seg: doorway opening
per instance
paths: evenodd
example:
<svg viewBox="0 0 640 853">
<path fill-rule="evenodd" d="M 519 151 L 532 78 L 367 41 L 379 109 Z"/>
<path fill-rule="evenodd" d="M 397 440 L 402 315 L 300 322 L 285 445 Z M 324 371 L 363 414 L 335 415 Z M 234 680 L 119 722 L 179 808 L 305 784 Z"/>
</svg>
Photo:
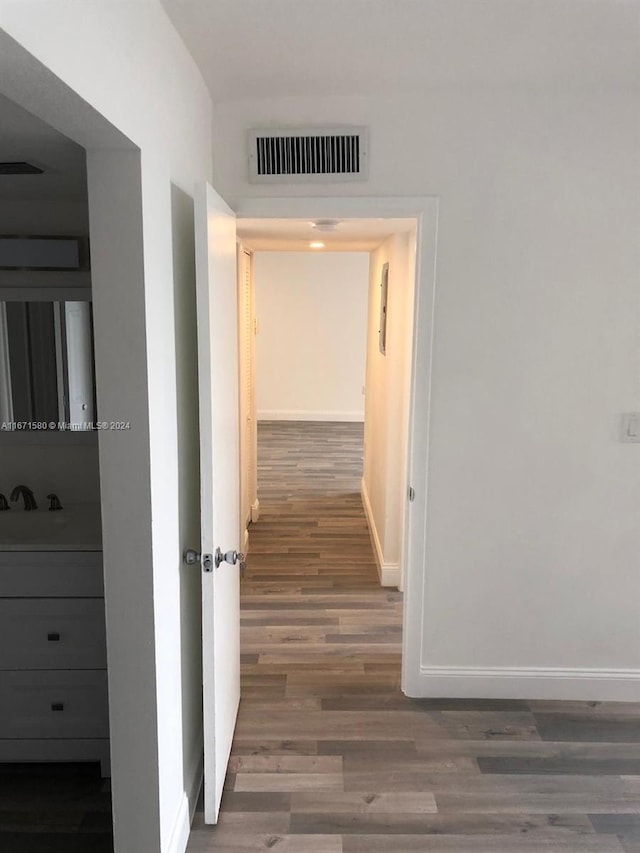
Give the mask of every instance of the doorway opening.
<svg viewBox="0 0 640 853">
<path fill-rule="evenodd" d="M 103 581 L 101 491 L 96 402 L 86 149 L 6 97 L 0 96 L 0 159 L 4 165 L 0 193 L 0 490 L 16 502 L 5 505 L 0 543 L 0 608 L 2 707 L 0 718 L 0 782 L 25 818 L 19 828 L 25 849 L 35 842 L 57 846 L 60 839 L 59 811 L 70 798 L 87 804 L 85 813 L 80 806 L 73 834 L 92 833 L 85 843 L 105 851 L 112 849 L 107 651 Z"/>
<path fill-rule="evenodd" d="M 55 720 L 69 718 L 73 709 L 85 720 L 84 737 L 45 737 L 56 748 L 43 758 L 32 755 L 29 761 L 57 761 L 61 748 L 83 761 L 94 758 L 79 749 L 73 754 L 73 743 L 84 739 L 106 741 L 105 767 L 111 761 L 111 809 L 103 824 L 106 845 L 110 846 L 112 829 L 116 849 L 127 844 L 140 825 L 144 834 L 157 818 L 157 767 L 149 756 L 157 756 L 157 733 L 144 722 L 155 707 L 154 644 L 138 641 L 141 636 L 153 637 L 153 567 L 148 456 L 145 464 L 144 446 L 148 443 L 148 400 L 139 390 L 147 385 L 147 365 L 140 149 L 85 100 L 2 31 L 1 35 L 3 63 L 2 94 L 23 111 L 75 145 L 86 173 L 84 192 L 89 206 L 90 284 L 96 383 L 96 411 L 108 428 L 85 433 L 47 430 L 49 447 L 66 447 L 70 439 L 99 458 L 99 483 L 94 479 L 102 541 L 99 550 L 66 549 L 55 574 L 67 574 L 71 595 L 57 596 L 62 601 L 79 596 L 78 582 L 96 581 L 82 598 L 104 599 L 103 615 L 108 667 L 103 663 L 98 685 L 74 694 L 73 700 L 47 695 L 46 714 Z M 52 513 L 48 522 L 58 546 L 73 526 L 53 519 L 68 516 L 65 495 L 54 490 L 64 510 Z M 64 178 L 64 156 L 59 169 L 31 174 L 32 187 L 42 194 L 56 172 Z M 63 630 L 45 628 L 45 646 L 65 643 Z M 23 207 L 26 222 L 44 216 L 49 201 L 44 197 L 40 209 Z M 66 280 L 68 269 L 50 273 L 43 270 L 27 274 L 32 284 L 46 275 Z M 46 476 L 53 456 L 48 447 L 42 458 L 41 474 Z M 82 572 L 81 555 L 93 554 L 91 572 Z M 68 209 L 56 220 L 59 228 L 71 221 Z M 66 483 L 84 473 L 69 466 Z M 130 768 L 138 767 L 145 780 L 136 779 Z M 6 270 L 1 273 L 8 282 L 16 271 Z M 33 741 L 23 727 L 21 741 Z M 12 150 L 5 159 L 23 159 Z M 42 583 L 51 581 L 51 572 L 46 570 Z M 38 743 L 38 756 L 43 754 L 43 743 Z M 120 344 L 114 346 L 114 330 Z M 74 274 L 80 279 L 86 270 Z"/>
<path fill-rule="evenodd" d="M 410 501 L 404 503 L 404 519 L 401 529 L 401 566 L 403 591 L 402 689 L 409 696 L 420 696 L 422 651 L 421 613 L 425 589 L 425 573 L 424 558 L 427 529 L 425 524 L 427 501 L 431 380 L 438 222 L 438 197 L 347 197 L 280 197 L 244 199 L 235 206 L 239 224 L 246 220 L 296 219 L 306 223 L 320 219 L 338 220 L 395 218 L 412 219 L 416 222 L 415 280 L 413 303 L 412 350 L 409 386 L 409 409 L 407 429 L 407 454 L 406 477 L 410 491 Z"/>
</svg>

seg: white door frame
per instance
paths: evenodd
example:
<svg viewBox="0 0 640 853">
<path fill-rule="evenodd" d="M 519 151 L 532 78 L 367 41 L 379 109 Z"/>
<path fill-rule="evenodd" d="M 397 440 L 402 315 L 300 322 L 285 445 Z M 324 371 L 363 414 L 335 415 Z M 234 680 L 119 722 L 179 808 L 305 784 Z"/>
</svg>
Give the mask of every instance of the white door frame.
<svg viewBox="0 0 640 853">
<path fill-rule="evenodd" d="M 424 600 L 426 539 L 426 523 L 429 453 L 429 436 L 437 242 L 439 198 L 435 197 L 383 197 L 357 196 L 353 197 L 278 197 L 242 199 L 234 204 L 238 218 L 289 218 L 313 220 L 319 218 L 414 218 L 417 222 L 412 368 L 409 425 L 407 439 L 407 484 L 412 486 L 415 497 L 411 504 L 406 504 L 400 561 L 404 579 L 404 621 L 402 659 L 402 689 L 408 695 L 419 695 L 422 604 Z"/>
</svg>

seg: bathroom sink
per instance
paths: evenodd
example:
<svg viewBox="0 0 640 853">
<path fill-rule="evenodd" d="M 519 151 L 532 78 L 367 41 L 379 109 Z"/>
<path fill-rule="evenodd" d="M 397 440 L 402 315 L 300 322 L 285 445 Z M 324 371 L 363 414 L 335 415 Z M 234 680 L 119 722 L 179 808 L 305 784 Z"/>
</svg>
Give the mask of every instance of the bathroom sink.
<svg viewBox="0 0 640 853">
<path fill-rule="evenodd" d="M 23 531 L 27 531 L 31 529 L 48 529 L 52 527 L 57 527 L 68 523 L 68 519 L 63 512 L 53 512 L 36 510 L 27 512 L 19 510 L 5 512 L 0 515 L 0 529 L 14 529 Z"/>
<path fill-rule="evenodd" d="M 0 513 L 0 550 L 71 550 L 97 547 L 101 546 L 99 505 L 91 504 L 70 505 L 59 511 L 50 512 L 47 508 L 30 511 L 14 509 Z"/>
<path fill-rule="evenodd" d="M 69 522 L 69 518 L 65 516 L 64 512 L 53 512 L 36 510 L 27 512 L 20 510 L 12 510 L 0 514 L 0 543 L 22 543 L 38 542 L 48 539 L 53 533 L 57 534 Z"/>
</svg>

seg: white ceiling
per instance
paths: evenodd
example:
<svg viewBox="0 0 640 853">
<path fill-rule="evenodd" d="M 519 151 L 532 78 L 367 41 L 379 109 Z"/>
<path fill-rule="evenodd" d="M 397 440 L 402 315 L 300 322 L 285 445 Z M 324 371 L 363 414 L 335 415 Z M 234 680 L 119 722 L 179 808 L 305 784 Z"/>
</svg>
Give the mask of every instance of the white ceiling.
<svg viewBox="0 0 640 853">
<path fill-rule="evenodd" d="M 634 0 L 160 0 L 200 67 L 215 101 L 285 96 L 368 95 L 395 92 L 418 92 L 435 86 L 488 84 L 627 85 L 638 85 L 638 3 Z"/>
<path fill-rule="evenodd" d="M 44 170 L 43 174 L 14 176 L 0 175 L 0 200 L 37 200 L 41 201 L 62 199 L 82 201 L 86 199 L 86 159 L 84 149 L 8 99 L 0 95 L 0 162 L 25 161 Z"/>
<path fill-rule="evenodd" d="M 365 94 L 420 91 L 438 85 L 534 83 L 552 82 L 557 85 L 640 85 L 640 3 L 636 0 L 161 0 L 199 65 L 216 101 L 298 95 Z M 46 171 L 40 176 L 0 176 L 0 199 L 86 199 L 85 153 L 82 148 L 0 95 L 0 160 L 28 160 Z"/>
<path fill-rule="evenodd" d="M 351 219 L 338 221 L 335 231 L 321 232 L 313 228 L 310 220 L 296 219 L 259 219 L 237 218 L 237 232 L 245 248 L 255 251 L 329 251 L 369 252 L 376 248 L 386 239 L 393 234 L 410 232 L 415 226 L 415 221 L 411 219 Z M 310 244 L 313 240 L 325 243 L 324 250 L 311 249 Z"/>
</svg>

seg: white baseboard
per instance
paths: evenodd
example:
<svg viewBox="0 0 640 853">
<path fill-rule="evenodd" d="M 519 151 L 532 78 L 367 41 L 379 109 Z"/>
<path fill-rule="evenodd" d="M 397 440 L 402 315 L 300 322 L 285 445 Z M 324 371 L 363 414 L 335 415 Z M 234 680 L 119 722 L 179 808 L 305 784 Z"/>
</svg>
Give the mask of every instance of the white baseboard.
<svg viewBox="0 0 640 853">
<path fill-rule="evenodd" d="M 204 756 L 203 751 L 200 751 L 197 762 L 191 775 L 191 782 L 187 794 L 189 805 L 189 816 L 190 826 L 193 821 L 201 789 L 203 784 L 204 774 Z"/>
<path fill-rule="evenodd" d="M 398 563 L 391 563 L 385 562 L 379 537 L 364 477 L 361 481 L 361 494 L 366 517 L 373 547 L 381 586 L 386 587 L 398 587 L 400 582 L 400 567 Z"/>
<path fill-rule="evenodd" d="M 398 563 L 386 563 L 379 566 L 379 574 L 381 586 L 386 587 L 399 588 L 400 580 L 400 567 Z"/>
<path fill-rule="evenodd" d="M 174 822 L 167 846 L 164 849 L 164 853 L 185 853 L 189 838 L 191 823 L 190 816 L 189 801 L 186 793 L 183 793 Z"/>
<path fill-rule="evenodd" d="M 640 702 L 640 670 L 551 668 L 471 667 L 421 666 L 418 684 L 408 685 L 405 689 L 408 695 L 417 698 L 480 698 L 585 701 Z"/>
<path fill-rule="evenodd" d="M 364 411 L 320 411 L 298 410 L 265 410 L 257 412 L 257 421 L 310 421 L 333 422 L 364 422 Z"/>
<path fill-rule="evenodd" d="M 259 499 L 255 499 L 257 500 L 251 505 L 250 518 L 251 522 L 255 523 L 259 520 L 260 512 L 260 506 Z"/>
</svg>

